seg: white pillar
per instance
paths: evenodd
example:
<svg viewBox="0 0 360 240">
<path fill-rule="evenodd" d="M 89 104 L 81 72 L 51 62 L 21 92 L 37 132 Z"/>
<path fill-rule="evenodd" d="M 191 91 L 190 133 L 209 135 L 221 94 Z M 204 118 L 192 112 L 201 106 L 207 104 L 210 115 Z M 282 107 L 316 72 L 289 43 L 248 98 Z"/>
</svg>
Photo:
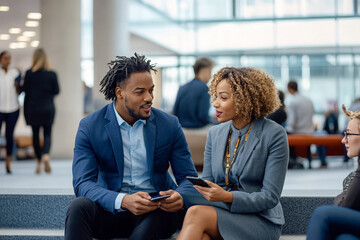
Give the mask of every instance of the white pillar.
<svg viewBox="0 0 360 240">
<path fill-rule="evenodd" d="M 44 48 L 48 55 L 52 68 L 56 71 L 60 87 L 60 93 L 55 99 L 56 114 L 52 134 L 52 139 L 51 154 L 53 158 L 72 158 L 75 137 L 79 121 L 83 115 L 83 92 L 80 63 L 81 59 L 80 50 L 81 52 L 80 43 L 81 22 L 80 13 L 80 0 L 63 0 L 59 1 L 51 0 L 41 0 L 41 14 L 42 12 L 40 46 Z"/>
<path fill-rule="evenodd" d="M 94 107 L 98 108 L 105 104 L 104 95 L 99 92 L 99 84 L 109 69 L 107 65 L 110 61 L 115 59 L 116 56 L 129 56 L 129 43 L 128 16 L 128 0 L 93 0 L 93 32 L 94 36 L 93 40 L 94 44 L 94 79 L 93 98 L 96 106 Z"/>
</svg>

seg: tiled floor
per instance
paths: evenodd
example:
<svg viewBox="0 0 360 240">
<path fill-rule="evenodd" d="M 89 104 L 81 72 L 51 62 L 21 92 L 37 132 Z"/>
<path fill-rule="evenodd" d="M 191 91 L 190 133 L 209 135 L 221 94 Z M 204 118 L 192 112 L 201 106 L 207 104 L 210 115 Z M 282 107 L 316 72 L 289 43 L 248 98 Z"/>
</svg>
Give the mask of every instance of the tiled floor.
<svg viewBox="0 0 360 240">
<path fill-rule="evenodd" d="M 53 172 L 50 174 L 43 173 L 39 175 L 35 174 L 36 161 L 32 160 L 23 160 L 21 161 L 13 161 L 12 166 L 13 172 L 10 176 L 5 173 L 5 163 L 0 161 L 0 194 L 10 193 L 17 194 L 41 194 L 45 193 L 56 194 L 73 194 L 72 185 L 71 160 L 52 160 L 52 166 Z M 284 196 L 334 196 L 341 192 L 343 179 L 347 176 L 347 174 L 356 168 L 357 164 L 355 160 L 350 164 L 344 165 L 340 158 L 329 159 L 329 165 L 328 169 L 318 169 L 319 161 L 313 160 L 313 169 L 289 170 L 286 177 L 283 193 Z M 304 165 L 308 164 L 304 160 Z"/>
</svg>

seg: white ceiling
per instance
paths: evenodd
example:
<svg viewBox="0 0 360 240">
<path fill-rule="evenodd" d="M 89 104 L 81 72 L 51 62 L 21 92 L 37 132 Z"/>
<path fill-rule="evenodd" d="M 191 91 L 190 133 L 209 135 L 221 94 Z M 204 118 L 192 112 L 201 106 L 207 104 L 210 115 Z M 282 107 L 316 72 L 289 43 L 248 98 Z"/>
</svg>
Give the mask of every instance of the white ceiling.
<svg viewBox="0 0 360 240">
<path fill-rule="evenodd" d="M 21 28 L 21 34 L 10 34 L 10 40 L 0 40 L 0 51 L 6 50 L 10 50 L 11 52 L 26 51 L 26 52 L 35 50 L 30 46 L 30 42 L 34 40 L 39 40 L 40 31 L 39 30 L 40 27 L 26 27 L 24 22 L 28 21 L 27 14 L 30 12 L 40 12 L 40 0 L 0 0 L 0 6 L 9 6 L 10 8 L 9 12 L 4 12 L 0 11 L 0 34 L 9 34 L 9 29 L 14 27 Z M 27 43 L 27 47 L 24 49 L 10 49 L 9 44 L 13 42 L 17 42 L 17 37 L 22 35 L 23 31 L 36 31 L 36 37 L 31 37 L 31 41 Z"/>
</svg>

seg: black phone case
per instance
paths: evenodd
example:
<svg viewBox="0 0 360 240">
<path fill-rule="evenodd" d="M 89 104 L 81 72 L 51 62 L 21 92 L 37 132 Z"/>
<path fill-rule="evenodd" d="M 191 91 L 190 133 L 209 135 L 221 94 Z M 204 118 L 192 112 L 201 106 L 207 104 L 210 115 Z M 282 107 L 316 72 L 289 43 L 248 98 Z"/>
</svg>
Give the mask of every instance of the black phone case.
<svg viewBox="0 0 360 240">
<path fill-rule="evenodd" d="M 205 181 L 199 178 L 196 178 L 186 177 L 192 184 L 197 185 L 204 187 L 210 187 Z"/>
</svg>

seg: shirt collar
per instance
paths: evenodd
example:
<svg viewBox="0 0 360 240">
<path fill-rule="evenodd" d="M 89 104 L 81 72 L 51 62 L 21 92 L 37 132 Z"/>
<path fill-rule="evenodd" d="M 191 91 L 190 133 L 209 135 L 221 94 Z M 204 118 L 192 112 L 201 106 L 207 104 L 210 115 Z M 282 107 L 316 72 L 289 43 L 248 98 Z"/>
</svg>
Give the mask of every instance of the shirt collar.
<svg viewBox="0 0 360 240">
<path fill-rule="evenodd" d="M 115 107 L 115 100 L 113 103 L 113 107 L 117 121 L 119 126 L 123 125 L 121 124 L 125 124 L 129 125 L 126 121 L 122 119 L 122 118 L 117 111 Z M 143 125 L 146 125 L 146 120 L 145 120 L 140 119 L 135 122 L 135 123 L 139 121 L 145 124 Z"/>
<path fill-rule="evenodd" d="M 234 125 L 233 126 L 233 122 L 231 122 L 231 126 L 232 130 L 235 134 L 242 135 L 247 132 L 251 124 L 251 122 L 245 126 L 241 129 L 236 129 Z"/>
</svg>

